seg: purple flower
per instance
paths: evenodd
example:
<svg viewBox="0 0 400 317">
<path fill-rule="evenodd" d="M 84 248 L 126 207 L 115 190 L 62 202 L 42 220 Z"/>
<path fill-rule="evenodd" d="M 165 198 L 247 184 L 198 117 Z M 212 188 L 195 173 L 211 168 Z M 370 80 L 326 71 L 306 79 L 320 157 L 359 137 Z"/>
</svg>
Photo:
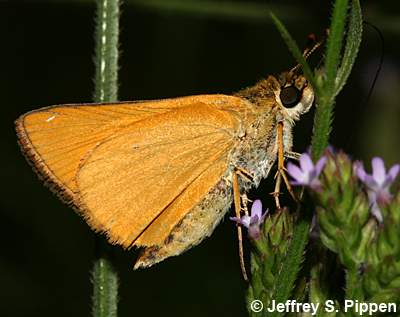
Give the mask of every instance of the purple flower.
<svg viewBox="0 0 400 317">
<path fill-rule="evenodd" d="M 262 211 L 262 202 L 259 200 L 255 200 L 252 205 L 251 210 L 251 214 L 250 216 L 246 215 L 241 216 L 240 218 L 236 217 L 230 217 L 230 220 L 234 221 L 237 223 L 242 225 L 248 229 L 248 233 L 251 239 L 258 240 L 261 234 L 260 227 L 260 226 L 263 222 L 268 212 L 268 210 L 266 210 L 263 214 Z"/>
<path fill-rule="evenodd" d="M 287 166 L 287 170 L 289 175 L 295 180 L 290 183 L 293 185 L 307 186 L 315 190 L 319 190 L 321 186 L 320 182 L 318 178 L 322 170 L 326 163 L 327 159 L 325 156 L 321 157 L 315 165 L 313 163 L 309 154 L 304 152 L 300 157 L 299 162 L 300 160 L 300 167 L 297 166 L 289 162 Z"/>
<path fill-rule="evenodd" d="M 372 174 L 367 174 L 361 162 L 354 162 L 354 168 L 356 173 L 358 177 L 364 184 L 367 188 L 367 192 L 371 206 L 371 211 L 373 215 L 377 218 L 379 222 L 383 221 L 382 215 L 378 205 L 381 204 L 385 204 L 389 203 L 392 197 L 389 191 L 389 187 L 394 181 L 400 171 L 400 165 L 396 164 L 391 167 L 388 173 L 386 173 L 384 162 L 380 157 L 374 157 L 372 160 Z"/>
</svg>

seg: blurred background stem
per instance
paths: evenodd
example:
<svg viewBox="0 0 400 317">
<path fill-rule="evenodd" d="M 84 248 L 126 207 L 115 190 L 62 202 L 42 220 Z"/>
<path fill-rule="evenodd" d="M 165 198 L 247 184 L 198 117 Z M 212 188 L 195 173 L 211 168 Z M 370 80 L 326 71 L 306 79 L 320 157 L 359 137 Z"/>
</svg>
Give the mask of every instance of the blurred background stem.
<svg viewBox="0 0 400 317">
<path fill-rule="evenodd" d="M 118 98 L 118 61 L 119 13 L 119 0 L 97 0 L 97 6 L 95 40 L 96 41 L 95 54 L 95 77 L 94 102 L 98 103 L 109 102 L 116 102 Z M 111 262 L 107 246 L 101 238 L 96 237 L 96 253 L 97 258 L 92 272 L 93 286 L 93 302 L 92 313 L 94 317 L 113 317 L 117 316 L 118 289 L 118 278 L 117 273 Z"/>
</svg>

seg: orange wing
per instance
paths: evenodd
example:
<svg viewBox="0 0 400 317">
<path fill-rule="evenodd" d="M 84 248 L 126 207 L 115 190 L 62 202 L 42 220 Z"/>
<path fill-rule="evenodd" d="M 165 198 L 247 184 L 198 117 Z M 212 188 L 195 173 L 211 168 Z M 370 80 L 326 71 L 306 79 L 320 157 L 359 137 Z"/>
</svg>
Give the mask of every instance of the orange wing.
<svg viewBox="0 0 400 317">
<path fill-rule="evenodd" d="M 83 163 L 77 177 L 77 181 L 81 197 L 81 203 L 87 211 L 89 220 L 96 226 L 107 232 L 111 239 L 127 247 L 133 243 L 165 210 L 209 169 L 214 167 L 220 161 L 225 162 L 223 169 L 219 169 L 210 177 L 197 186 L 202 189 L 195 201 L 190 201 L 185 207 L 175 211 L 174 219 L 162 224 L 166 228 L 162 232 L 169 233 L 174 225 L 197 203 L 205 196 L 221 177 L 228 164 L 227 157 L 233 144 L 236 123 L 229 114 L 203 104 L 197 104 L 190 107 L 184 108 L 145 120 L 126 127 L 125 131 L 100 144 Z"/>
<path fill-rule="evenodd" d="M 106 105 L 84 105 L 56 106 L 29 113 L 17 120 L 17 129 L 22 147 L 42 177 L 50 183 L 56 185 L 55 190 L 68 201 L 72 201 L 95 230 L 105 231 L 112 241 L 128 247 L 133 244 L 149 246 L 162 242 L 173 228 L 197 202 L 201 200 L 218 181 L 228 166 L 228 156 L 240 126 L 240 121 L 233 109 L 244 102 L 240 98 L 222 95 L 206 95 L 151 102 L 110 104 Z"/>
<path fill-rule="evenodd" d="M 16 122 L 16 128 L 20 144 L 24 153 L 38 173 L 40 177 L 44 179 L 47 184 L 54 188 L 55 192 L 68 200 L 73 200 L 76 190 L 75 177 L 81 160 L 96 144 L 100 143 L 110 136 L 118 132 L 121 126 L 145 119 L 156 114 L 164 113 L 174 109 L 184 107 L 197 102 L 211 104 L 217 100 L 228 102 L 230 98 L 237 98 L 221 95 L 206 95 L 144 102 L 132 102 L 109 104 L 77 104 L 55 106 L 44 108 L 30 112 L 20 117 Z"/>
</svg>

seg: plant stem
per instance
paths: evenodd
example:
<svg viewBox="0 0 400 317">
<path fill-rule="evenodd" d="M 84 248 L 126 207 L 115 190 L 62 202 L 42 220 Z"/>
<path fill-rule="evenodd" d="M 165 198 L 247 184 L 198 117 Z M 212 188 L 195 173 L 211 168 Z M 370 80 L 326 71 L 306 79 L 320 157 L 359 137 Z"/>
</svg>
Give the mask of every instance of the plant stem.
<svg viewBox="0 0 400 317">
<path fill-rule="evenodd" d="M 118 95 L 118 48 L 119 26 L 119 0 L 97 0 L 97 6 L 96 27 L 95 42 L 96 40 L 95 57 L 95 79 L 94 102 L 98 103 L 107 102 L 113 102 L 117 101 Z M 92 315 L 95 317 L 117 317 L 118 288 L 118 276 L 109 258 L 106 246 L 97 238 L 96 243 L 100 250 L 100 255 L 96 261 L 92 272 L 93 286 L 93 300 Z"/>
<path fill-rule="evenodd" d="M 334 95 L 335 86 L 338 70 L 341 60 L 342 43 L 343 43 L 348 7 L 348 0 L 335 0 L 334 7 L 331 20 L 330 33 L 327 42 L 325 62 L 325 66 L 326 78 L 324 85 L 324 89 L 330 96 Z"/>
<path fill-rule="evenodd" d="M 275 283 L 275 292 L 273 298 L 278 303 L 285 302 L 290 298 L 302 263 L 304 259 L 304 251 L 308 241 L 310 225 L 310 221 L 307 217 L 303 217 L 297 223 L 294 230 L 292 239 L 284 261 L 282 265 L 282 268 L 277 277 Z M 274 312 L 269 316 L 282 316 L 283 314 L 278 312 Z"/>
<path fill-rule="evenodd" d="M 103 102 L 115 102 L 118 98 L 118 70 L 119 22 L 119 0 L 97 0 L 96 32 L 95 37 L 96 44 L 95 53 L 95 81 L 94 102 L 98 103 Z"/>
<path fill-rule="evenodd" d="M 348 7 L 348 0 L 336 0 L 334 6 L 331 23 L 329 36 L 327 42 L 325 62 L 325 75 L 321 78 L 317 79 L 318 86 L 316 90 L 317 94 L 317 105 L 314 120 L 313 135 L 311 143 L 312 155 L 314 160 L 318 159 L 329 144 L 329 136 L 330 136 L 335 100 L 335 96 L 336 80 L 338 71 L 338 67 L 341 63 L 341 54 L 344 36 L 344 30 L 346 22 Z"/>
<path fill-rule="evenodd" d="M 92 315 L 95 317 L 117 317 L 117 305 L 118 297 L 117 299 L 118 289 L 118 278 L 116 272 L 113 267 L 111 261 L 106 257 L 104 256 L 96 260 L 93 270 L 92 274 L 93 278 L 93 300 Z"/>
</svg>

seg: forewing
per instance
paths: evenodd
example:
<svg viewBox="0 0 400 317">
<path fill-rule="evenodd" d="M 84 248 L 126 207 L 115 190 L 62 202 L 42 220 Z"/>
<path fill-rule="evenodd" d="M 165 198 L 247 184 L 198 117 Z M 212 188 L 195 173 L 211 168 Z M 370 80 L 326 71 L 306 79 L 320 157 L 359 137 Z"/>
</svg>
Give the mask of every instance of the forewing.
<svg viewBox="0 0 400 317">
<path fill-rule="evenodd" d="M 170 206 L 179 205 L 173 215 L 169 213 L 160 236 L 165 236 L 180 219 L 214 187 L 228 166 L 228 155 L 234 144 L 240 122 L 232 112 L 219 109 L 214 105 L 199 103 L 148 118 L 128 125 L 116 134 L 95 147 L 82 163 L 76 179 L 80 197 L 79 205 L 88 221 L 95 229 L 106 232 L 111 241 L 129 248 Z M 210 170 L 216 173 L 210 177 Z M 191 198 L 182 200 L 182 197 Z M 191 192 L 187 192 L 189 187 Z"/>
<path fill-rule="evenodd" d="M 150 117 L 191 105 L 197 102 L 212 104 L 218 101 L 226 104 L 238 98 L 221 95 L 204 95 L 143 102 L 130 102 L 100 105 L 96 104 L 63 105 L 44 108 L 23 115 L 16 122 L 16 128 L 20 144 L 25 155 L 42 179 L 60 196 L 68 201 L 74 200 L 77 189 L 76 177 L 80 164 L 94 147 L 113 135 L 117 135 L 124 126 L 140 121 L 145 120 Z"/>
</svg>

